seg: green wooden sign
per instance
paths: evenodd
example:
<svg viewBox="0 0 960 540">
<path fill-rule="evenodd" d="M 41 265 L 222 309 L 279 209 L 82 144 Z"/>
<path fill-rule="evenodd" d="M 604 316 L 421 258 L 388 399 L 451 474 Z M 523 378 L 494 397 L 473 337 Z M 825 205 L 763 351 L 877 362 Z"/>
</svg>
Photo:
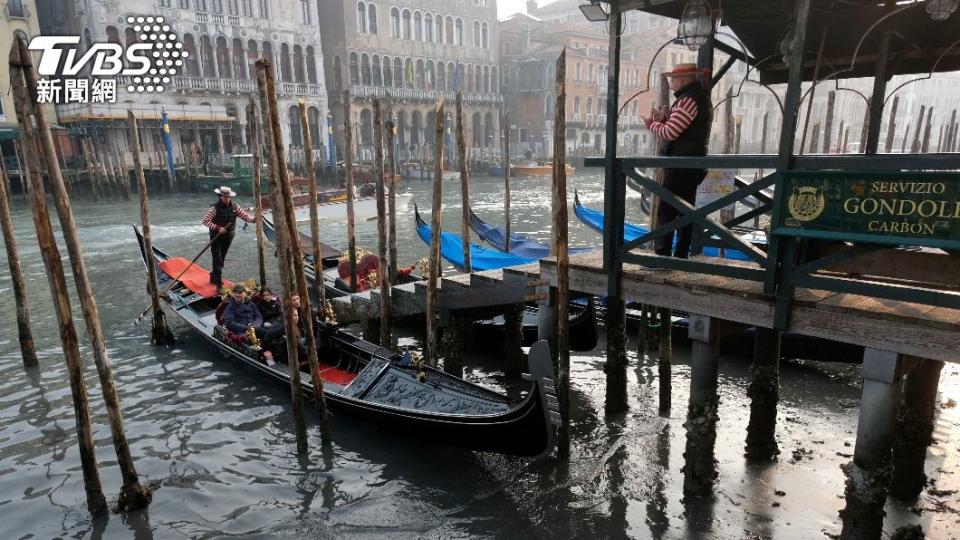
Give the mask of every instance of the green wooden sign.
<svg viewBox="0 0 960 540">
<path fill-rule="evenodd" d="M 783 171 L 782 191 L 776 193 L 779 203 L 776 234 L 895 244 L 911 244 L 955 248 L 960 246 L 960 173 L 944 172 L 895 172 Z"/>
</svg>

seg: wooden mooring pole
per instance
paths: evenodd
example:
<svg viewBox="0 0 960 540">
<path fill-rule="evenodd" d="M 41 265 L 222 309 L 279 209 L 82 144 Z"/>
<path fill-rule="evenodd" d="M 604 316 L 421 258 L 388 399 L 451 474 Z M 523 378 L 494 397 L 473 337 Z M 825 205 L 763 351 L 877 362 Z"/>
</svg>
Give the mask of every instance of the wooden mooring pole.
<svg viewBox="0 0 960 540">
<path fill-rule="evenodd" d="M 569 283 L 568 222 L 565 158 L 565 106 L 566 92 L 565 83 L 566 51 L 564 47 L 556 62 L 555 89 L 556 93 L 554 138 L 553 143 L 552 199 L 553 235 L 555 242 L 553 247 L 557 260 L 557 299 L 556 303 L 557 345 L 557 364 L 555 368 L 561 420 L 558 441 L 558 456 L 568 460 L 570 452 L 570 336 L 569 313 L 570 288 Z M 608 402 L 610 397 L 608 378 Z"/>
<path fill-rule="evenodd" d="M 260 145 L 261 130 L 258 124 L 258 111 L 251 95 L 247 107 L 247 114 L 250 146 L 252 155 L 252 189 L 254 202 L 255 222 L 257 241 L 257 255 L 259 282 L 262 289 L 267 283 L 265 257 L 265 245 L 266 241 L 264 235 L 262 196 L 261 191 L 261 165 L 262 153 Z"/>
<path fill-rule="evenodd" d="M 112 437 L 123 481 L 123 485 L 118 500 L 118 506 L 125 510 L 134 510 L 146 507 L 152 499 L 151 491 L 140 484 L 125 434 L 119 400 L 106 347 L 97 306 L 86 269 L 69 198 L 56 157 L 56 151 L 50 128 L 42 108 L 38 107 L 33 111 L 39 137 L 39 149 L 44 155 L 54 193 L 54 197 L 64 239 L 67 248 L 73 275 L 96 365 Z M 31 96 L 36 103 L 37 89 L 37 77 L 32 65 L 26 43 L 17 39 L 23 76 Z"/>
<path fill-rule="evenodd" d="M 343 95 L 345 148 L 345 181 L 347 200 L 347 228 L 348 252 L 350 271 L 350 286 L 352 291 L 357 292 L 357 260 L 355 230 L 354 191 L 354 184 L 352 148 L 351 114 L 350 95 L 349 90 L 344 90 Z"/>
<path fill-rule="evenodd" d="M 935 414 L 938 408 L 937 393 L 943 362 L 924 359 L 916 359 L 916 364 L 907 373 L 902 388 L 893 441 L 893 476 L 890 489 L 891 496 L 906 501 L 914 500 L 920 495 L 927 482 L 927 477 L 924 471 L 924 464 L 928 448 L 932 442 L 935 424 Z"/>
<path fill-rule="evenodd" d="M 312 143 L 312 135 L 310 131 L 305 101 L 301 99 L 298 103 L 304 147 L 305 165 L 310 184 L 310 196 L 309 200 L 310 208 L 310 226 L 312 241 L 312 248 L 314 272 L 315 277 L 314 286 L 320 312 L 323 313 L 326 302 L 321 248 L 318 211 L 317 206 L 318 190 Z M 296 217 L 290 216 L 294 221 Z"/>
<path fill-rule="evenodd" d="M 91 427 L 87 392 L 77 334 L 72 315 L 67 284 L 63 264 L 53 231 L 47 204 L 33 118 L 33 102 L 28 95 L 21 69 L 24 63 L 30 67 L 30 58 L 21 59 L 17 39 L 13 44 L 9 58 L 12 91 L 14 95 L 16 113 L 23 143 L 25 167 L 30 171 L 26 175 L 30 183 L 29 192 L 38 242 L 48 278 L 72 395 L 81 463 L 88 510 L 93 514 L 106 514 L 108 509 L 97 466 Z M 22 165 L 21 174 L 25 171 Z"/>
<path fill-rule="evenodd" d="M 376 177 L 376 195 L 378 240 L 379 274 L 378 278 L 380 295 L 379 306 L 380 315 L 379 326 L 379 343 L 381 347 L 391 347 L 391 278 L 389 274 L 387 260 L 387 226 L 386 189 L 383 142 L 383 120 L 380 100 L 374 97 L 373 104 L 374 140 L 375 154 L 374 173 Z"/>
<path fill-rule="evenodd" d="M 397 244 L 396 221 L 396 162 L 394 138 L 396 127 L 391 102 L 388 101 L 386 117 L 386 129 L 387 143 L 389 190 L 388 204 L 389 218 L 388 234 L 389 258 L 388 276 L 391 284 L 397 283 Z"/>
<path fill-rule="evenodd" d="M 428 365 L 436 366 L 439 355 L 437 337 L 438 332 L 436 299 L 440 266 L 440 237 L 442 194 L 444 107 L 444 100 L 442 96 L 435 108 L 435 132 L 437 152 L 434 160 L 435 172 L 432 196 L 431 223 L 432 231 L 428 271 L 428 287 L 426 303 L 426 342 Z"/>
<path fill-rule="evenodd" d="M 458 156 L 460 168 L 460 175 L 462 210 L 462 249 L 464 261 L 464 271 L 468 273 L 472 272 L 470 245 L 469 204 L 469 177 L 466 157 L 465 130 L 464 124 L 462 91 L 458 91 L 456 95 L 456 136 Z M 509 245 L 509 238 L 505 241 Z"/>
<path fill-rule="evenodd" d="M 510 135 L 509 112 L 504 112 L 502 129 L 503 133 L 503 149 L 502 164 L 504 179 L 504 212 L 505 234 L 505 252 L 510 253 L 510 202 L 511 198 L 510 185 L 510 180 L 511 176 L 509 155 L 510 151 Z"/>
<path fill-rule="evenodd" d="M 746 395 L 751 399 L 749 420 L 746 439 L 746 455 L 748 459 L 761 462 L 773 461 L 780 452 L 775 437 L 777 409 L 779 398 L 779 363 L 781 348 L 781 333 L 775 329 L 757 328 L 754 350 L 754 357 L 751 369 L 752 379 Z"/>
<path fill-rule="evenodd" d="M 29 311 L 27 303 L 27 293 L 15 237 L 15 233 L 10 208 L 10 202 L 9 179 L 5 168 L 0 160 L 0 216 L 0 223 L 5 243 L 8 265 L 10 272 L 16 308 L 18 335 L 24 366 L 29 367 L 38 366 L 38 360 L 31 331 Z"/>
<path fill-rule="evenodd" d="M 140 214 L 142 225 L 144 249 L 147 258 L 148 280 L 148 289 L 151 297 L 152 315 L 152 322 L 151 343 L 155 345 L 169 345 L 175 342 L 174 336 L 167 326 L 164 313 L 161 306 L 156 273 L 156 264 L 152 249 L 152 242 L 149 212 L 148 191 L 140 159 L 139 144 L 139 130 L 138 123 L 132 111 L 128 109 L 127 119 L 128 135 L 129 144 L 132 151 L 134 170 L 138 183 Z"/>
<path fill-rule="evenodd" d="M 267 148 L 269 161 L 270 191 L 276 235 L 278 273 L 280 279 L 286 343 L 290 378 L 292 405 L 298 451 L 303 455 L 307 450 L 307 441 L 303 405 L 303 398 L 295 315 L 295 309 L 292 302 L 293 286 L 291 279 L 291 254 L 285 215 L 285 204 L 281 201 L 280 182 L 281 167 L 276 140 L 280 138 L 279 123 L 274 127 L 270 102 L 275 102 L 275 94 L 271 95 L 272 89 L 268 85 L 268 78 L 272 79 L 272 65 L 267 59 L 261 58 L 256 62 L 258 88 L 260 95 L 260 111 L 264 134 L 264 142 Z M 304 320 L 305 325 L 312 326 L 312 317 Z"/>
<path fill-rule="evenodd" d="M 689 401 L 687 409 L 685 457 L 683 490 L 685 495 L 701 496 L 708 495 L 712 492 L 714 481 L 717 475 L 714 454 L 719 399 L 717 390 L 718 384 L 719 357 L 718 346 L 718 321 L 712 318 L 693 314 L 689 315 L 689 334 L 692 346 L 691 357 L 691 375 Z"/>
</svg>

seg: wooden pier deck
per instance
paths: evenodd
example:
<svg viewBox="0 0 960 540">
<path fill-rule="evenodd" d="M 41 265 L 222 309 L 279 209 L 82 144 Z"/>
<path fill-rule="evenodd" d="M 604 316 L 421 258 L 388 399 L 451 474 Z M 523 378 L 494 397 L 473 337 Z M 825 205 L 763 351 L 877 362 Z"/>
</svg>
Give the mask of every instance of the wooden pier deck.
<svg viewBox="0 0 960 540">
<path fill-rule="evenodd" d="M 960 363 L 960 310 L 811 289 L 797 289 L 788 331 L 923 358 Z M 762 283 L 717 276 L 679 271 L 659 271 L 632 264 L 624 264 L 620 277 L 624 301 L 649 304 L 763 328 L 773 328 L 774 298 L 764 294 Z M 604 296 L 607 291 L 607 276 L 601 251 L 570 256 L 570 287 L 572 291 Z M 538 276 L 553 286 L 557 284 L 555 259 L 540 260 Z M 746 264 L 721 259 L 707 258 L 713 263 L 735 265 Z"/>
</svg>

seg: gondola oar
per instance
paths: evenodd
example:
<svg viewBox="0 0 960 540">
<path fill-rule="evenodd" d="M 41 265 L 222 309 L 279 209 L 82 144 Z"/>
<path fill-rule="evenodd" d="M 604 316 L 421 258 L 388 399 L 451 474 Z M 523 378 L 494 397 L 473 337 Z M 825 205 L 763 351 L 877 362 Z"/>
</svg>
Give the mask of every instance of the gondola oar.
<svg viewBox="0 0 960 540">
<path fill-rule="evenodd" d="M 159 292 L 159 296 L 164 297 L 175 284 L 179 282 L 179 280 L 196 262 L 227 229 L 220 228 L 222 229 L 215 235 L 177 276 L 166 286 Z M 144 309 L 137 318 L 134 324 L 137 325 L 143 320 L 148 312 L 152 309 L 152 305 Z"/>
</svg>

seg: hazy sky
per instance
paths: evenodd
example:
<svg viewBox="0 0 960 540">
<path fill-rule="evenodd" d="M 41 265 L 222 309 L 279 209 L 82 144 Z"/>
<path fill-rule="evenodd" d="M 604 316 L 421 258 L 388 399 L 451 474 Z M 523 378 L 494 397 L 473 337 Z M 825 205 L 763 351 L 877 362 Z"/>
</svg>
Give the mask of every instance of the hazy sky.
<svg viewBox="0 0 960 540">
<path fill-rule="evenodd" d="M 498 0 L 497 6 L 498 12 L 498 18 L 502 19 L 503 18 L 517 12 L 526 12 L 525 8 L 526 0 Z M 539 0 L 540 5 L 551 3 L 551 0 Z"/>
</svg>

